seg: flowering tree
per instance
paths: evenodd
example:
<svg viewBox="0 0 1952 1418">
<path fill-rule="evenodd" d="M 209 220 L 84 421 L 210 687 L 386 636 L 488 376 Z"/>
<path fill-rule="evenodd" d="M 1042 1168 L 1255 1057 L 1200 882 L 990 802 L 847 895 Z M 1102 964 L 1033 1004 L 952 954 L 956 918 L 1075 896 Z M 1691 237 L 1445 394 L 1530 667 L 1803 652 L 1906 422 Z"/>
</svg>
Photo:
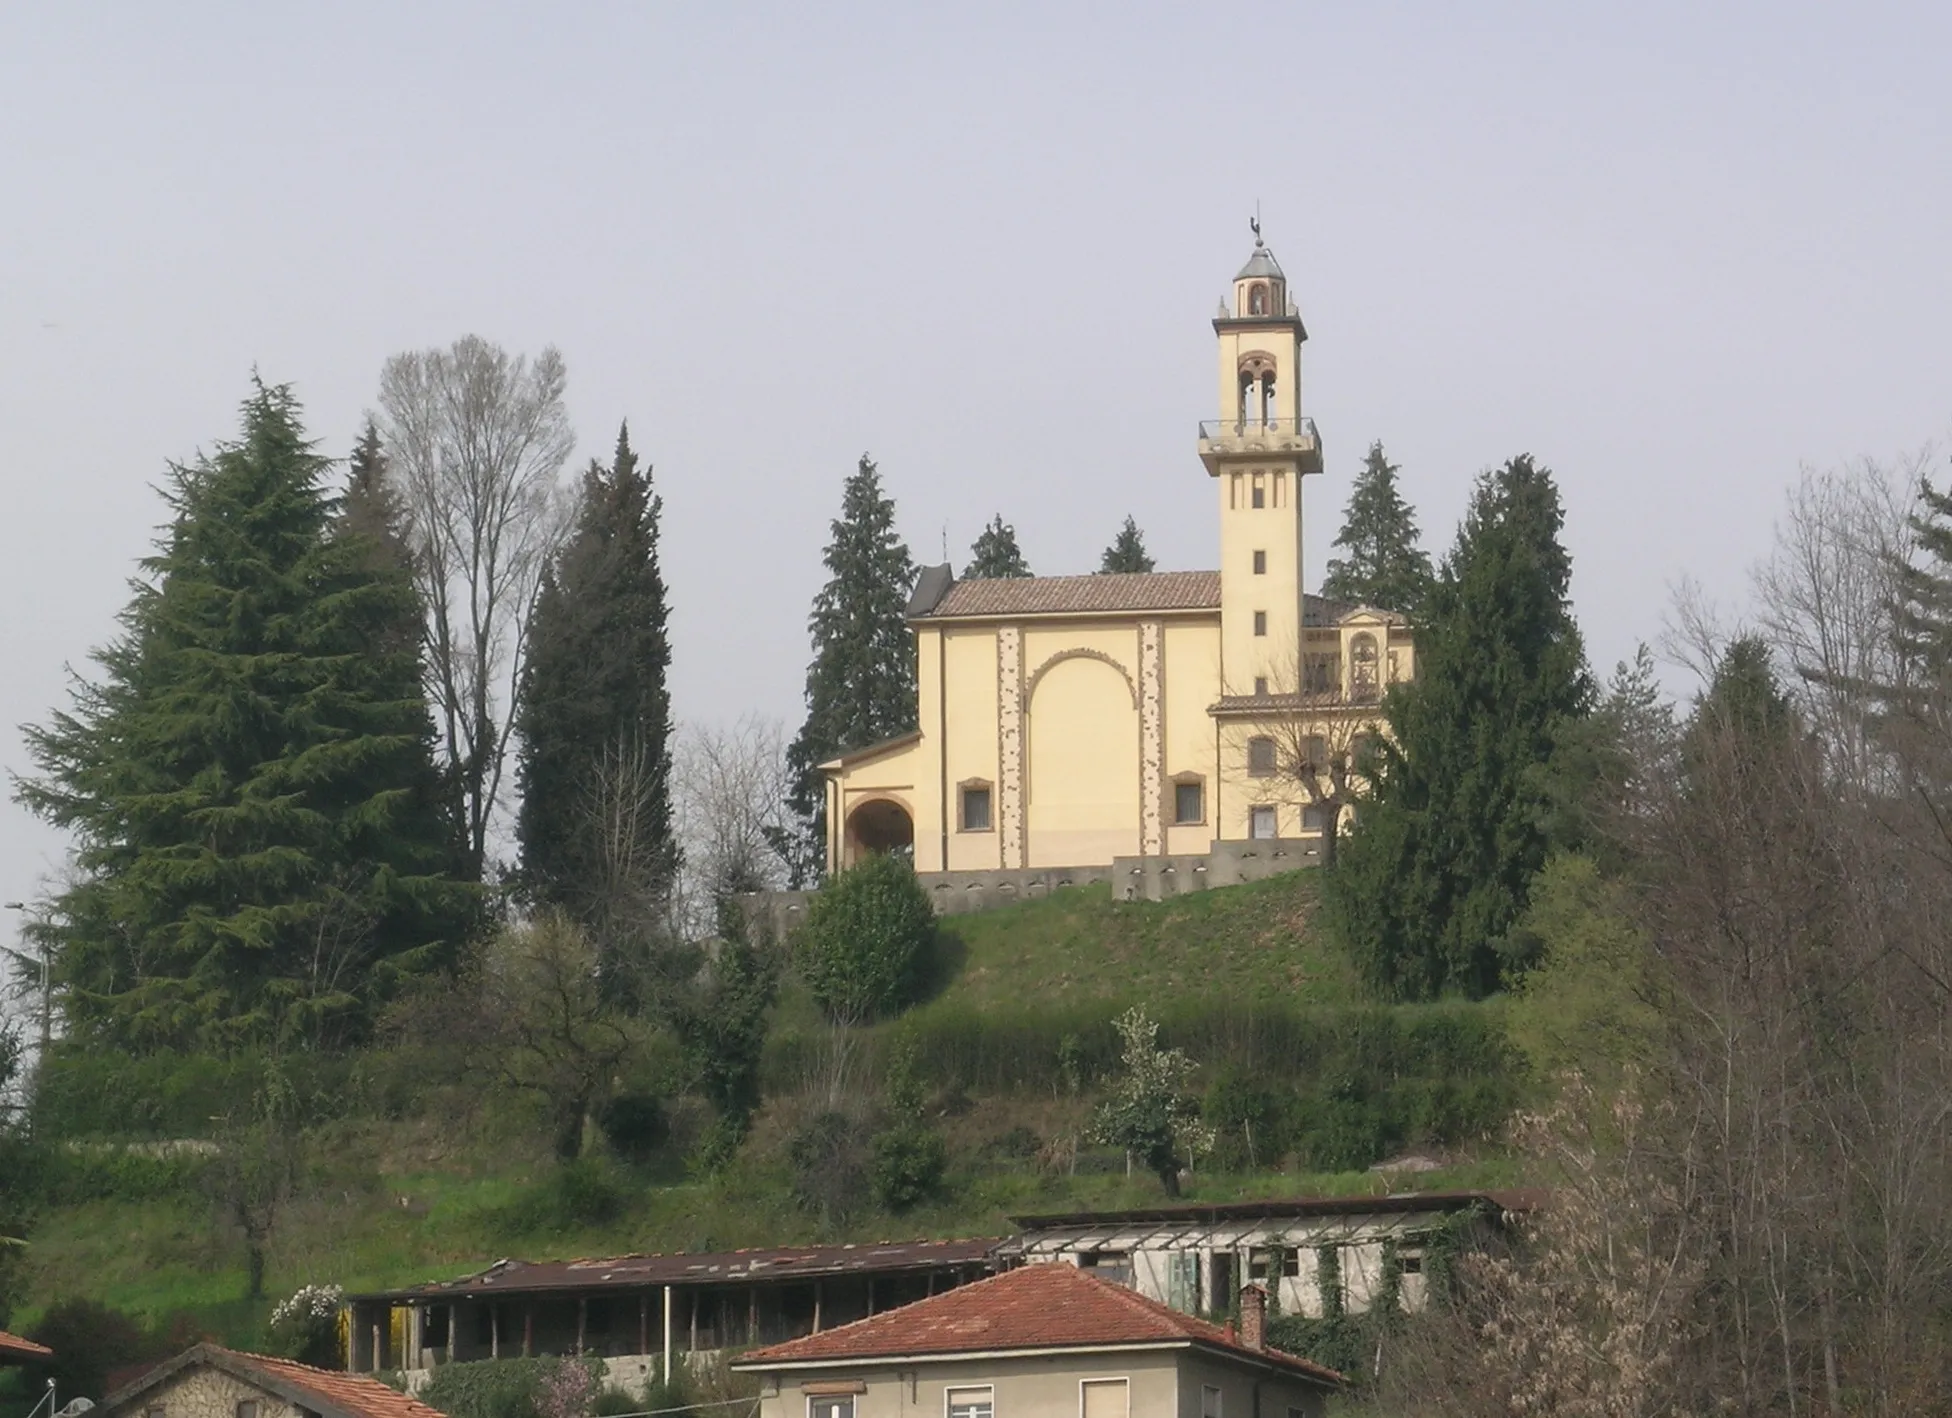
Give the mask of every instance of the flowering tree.
<svg viewBox="0 0 1952 1418">
<path fill-rule="evenodd" d="M 1181 1159 L 1190 1163 L 1192 1156 L 1213 1146 L 1214 1132 L 1199 1121 L 1198 1104 L 1186 1088 L 1195 1064 L 1182 1050 L 1159 1047 L 1157 1025 L 1142 1008 L 1133 1007 L 1113 1024 L 1123 1042 L 1122 1075 L 1094 1118 L 1092 1137 L 1103 1144 L 1122 1147 L 1139 1158 L 1145 1167 L 1159 1177 L 1168 1196 L 1178 1196 Z"/>
<path fill-rule="evenodd" d="M 339 1363 L 339 1316 L 344 1303 L 344 1290 L 336 1285 L 309 1284 L 301 1288 L 274 1308 L 270 1320 L 270 1329 L 280 1351 L 288 1357 L 320 1367 L 336 1367 Z"/>
</svg>

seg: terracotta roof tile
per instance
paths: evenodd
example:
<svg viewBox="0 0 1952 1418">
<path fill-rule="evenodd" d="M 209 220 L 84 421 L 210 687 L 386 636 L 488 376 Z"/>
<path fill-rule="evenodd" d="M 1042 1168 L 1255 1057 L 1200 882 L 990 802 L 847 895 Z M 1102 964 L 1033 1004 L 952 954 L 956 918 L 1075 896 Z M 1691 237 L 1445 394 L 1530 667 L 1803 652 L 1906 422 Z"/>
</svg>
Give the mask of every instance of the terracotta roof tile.
<svg viewBox="0 0 1952 1418">
<path fill-rule="evenodd" d="M 291 1360 L 231 1350 L 215 1344 L 202 1343 L 154 1367 L 133 1382 L 106 1397 L 103 1407 L 111 1415 L 130 1409 L 138 1397 L 181 1372 L 209 1366 L 279 1395 L 299 1407 L 312 1409 L 326 1418 L 446 1418 L 440 1411 L 367 1375 L 320 1369 Z"/>
<path fill-rule="evenodd" d="M 0 1359 L 44 1359 L 53 1357 L 53 1350 L 35 1342 L 0 1331 Z"/>
<path fill-rule="evenodd" d="M 1127 612 L 1217 609 L 1220 604 L 1220 579 L 1217 570 L 964 580 L 954 582 L 932 608 L 915 618 L 929 620 L 964 617 L 1060 614 L 1101 614 Z"/>
<path fill-rule="evenodd" d="M 1074 1348 L 1193 1343 L 1256 1361 L 1268 1362 L 1331 1385 L 1342 1381 L 1334 1371 L 1278 1350 L 1246 1348 L 1227 1331 L 1064 1263 L 1028 1265 L 818 1334 L 751 1351 L 736 1361 L 739 1368 L 789 1367 L 797 1363 L 1032 1348 Z"/>
</svg>

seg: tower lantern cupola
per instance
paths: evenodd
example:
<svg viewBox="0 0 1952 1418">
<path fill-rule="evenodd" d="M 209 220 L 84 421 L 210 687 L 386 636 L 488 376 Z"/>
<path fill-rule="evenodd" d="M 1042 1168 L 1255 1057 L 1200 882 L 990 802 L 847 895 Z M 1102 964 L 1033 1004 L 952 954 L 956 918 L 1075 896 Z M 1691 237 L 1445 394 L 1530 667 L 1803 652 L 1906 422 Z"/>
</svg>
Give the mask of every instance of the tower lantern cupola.
<svg viewBox="0 0 1952 1418">
<path fill-rule="evenodd" d="M 1281 318 L 1291 314 L 1284 275 L 1278 263 L 1257 230 L 1254 250 L 1249 260 L 1236 276 L 1233 315 L 1236 319 Z"/>
</svg>

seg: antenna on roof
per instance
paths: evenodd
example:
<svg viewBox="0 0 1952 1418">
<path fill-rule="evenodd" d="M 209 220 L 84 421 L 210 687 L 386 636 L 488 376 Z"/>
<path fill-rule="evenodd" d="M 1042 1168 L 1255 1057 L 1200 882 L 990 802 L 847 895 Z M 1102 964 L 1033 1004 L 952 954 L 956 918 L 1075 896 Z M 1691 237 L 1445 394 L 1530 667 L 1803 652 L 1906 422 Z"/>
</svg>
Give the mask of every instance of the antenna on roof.
<svg viewBox="0 0 1952 1418">
<path fill-rule="evenodd" d="M 1250 228 L 1254 234 L 1256 248 L 1264 247 L 1260 217 L 1260 202 L 1257 197 L 1254 216 L 1250 220 Z"/>
</svg>

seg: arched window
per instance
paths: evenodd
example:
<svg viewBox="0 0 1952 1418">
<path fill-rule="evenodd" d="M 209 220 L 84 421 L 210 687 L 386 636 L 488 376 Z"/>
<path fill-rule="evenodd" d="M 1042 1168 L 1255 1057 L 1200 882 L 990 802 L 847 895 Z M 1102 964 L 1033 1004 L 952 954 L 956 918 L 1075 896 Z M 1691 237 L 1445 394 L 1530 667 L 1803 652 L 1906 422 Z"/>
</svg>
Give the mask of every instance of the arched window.
<svg viewBox="0 0 1952 1418">
<path fill-rule="evenodd" d="M 1359 701 L 1373 701 L 1379 693 L 1378 665 L 1378 647 L 1374 636 L 1366 632 L 1354 636 L 1351 642 L 1351 697 Z"/>
<path fill-rule="evenodd" d="M 1257 283 L 1250 288 L 1248 307 L 1249 315 L 1263 316 L 1269 313 L 1268 287 L 1263 283 Z"/>
</svg>

